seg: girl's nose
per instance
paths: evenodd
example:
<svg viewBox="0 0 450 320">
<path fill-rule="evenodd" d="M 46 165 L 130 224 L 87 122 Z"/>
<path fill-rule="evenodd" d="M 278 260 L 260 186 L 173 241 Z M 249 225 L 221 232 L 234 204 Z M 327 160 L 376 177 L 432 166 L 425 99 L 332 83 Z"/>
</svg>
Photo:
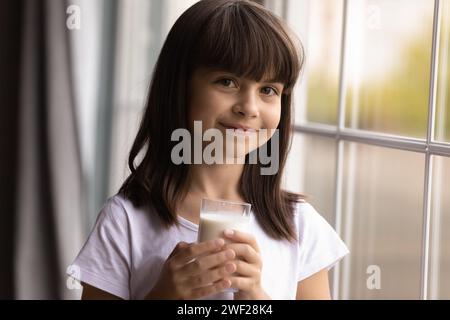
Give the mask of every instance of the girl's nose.
<svg viewBox="0 0 450 320">
<path fill-rule="evenodd" d="M 258 97 L 255 93 L 247 91 L 248 92 L 242 92 L 240 95 L 239 99 L 233 108 L 233 111 L 247 118 L 251 118 L 258 117 L 259 115 L 258 101 Z"/>
</svg>

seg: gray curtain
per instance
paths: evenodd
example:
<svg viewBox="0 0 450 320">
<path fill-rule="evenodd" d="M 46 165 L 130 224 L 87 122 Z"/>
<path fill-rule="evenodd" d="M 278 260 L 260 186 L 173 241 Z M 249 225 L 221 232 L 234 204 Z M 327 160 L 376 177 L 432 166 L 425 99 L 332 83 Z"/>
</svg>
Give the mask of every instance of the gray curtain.
<svg viewBox="0 0 450 320">
<path fill-rule="evenodd" d="M 1 112 L 0 121 L 0 192 L 0 253 L 1 257 L 0 264 L 0 299 L 12 298 L 15 294 L 13 277 L 15 266 L 12 258 L 14 250 L 14 242 L 10 239 L 14 238 L 16 205 L 14 198 L 17 182 L 18 134 L 19 102 L 19 77 L 20 61 L 19 54 L 21 50 L 19 41 L 21 34 L 22 18 L 21 14 L 23 6 L 22 1 L 0 1 L 0 108 Z"/>
<path fill-rule="evenodd" d="M 2 148 L 4 139 L 8 157 L 2 160 L 2 172 L 8 185 L 2 185 L 1 249 L 2 259 L 0 290 L 1 298 L 20 299 L 58 299 L 75 297 L 75 293 L 66 288 L 66 268 L 80 248 L 82 240 L 82 213 L 84 209 L 82 194 L 83 181 L 75 113 L 75 104 L 72 92 L 70 59 L 67 36 L 65 2 L 58 0 L 24 0 L 1 2 L 0 15 L 9 17 L 8 33 L 11 41 L 4 51 L 12 63 L 7 73 L 2 75 L 2 92 L 6 78 L 10 90 L 3 106 L 8 119 L 1 122 L 8 122 L 7 135 L 2 135 Z M 6 44 L 2 34 L 2 47 Z"/>
</svg>

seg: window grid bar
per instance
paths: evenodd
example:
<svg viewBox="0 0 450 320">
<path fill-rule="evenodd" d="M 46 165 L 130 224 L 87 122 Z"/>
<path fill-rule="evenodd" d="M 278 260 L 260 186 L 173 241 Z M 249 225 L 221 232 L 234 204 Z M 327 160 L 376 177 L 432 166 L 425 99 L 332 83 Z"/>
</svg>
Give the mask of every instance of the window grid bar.
<svg viewBox="0 0 450 320">
<path fill-rule="evenodd" d="M 431 184 L 431 177 L 430 177 L 432 169 L 431 156 L 427 152 L 425 162 L 425 176 L 424 187 L 423 210 L 422 242 L 421 269 L 421 285 L 420 300 L 427 300 L 428 292 L 428 281 L 429 259 L 429 243 L 430 237 L 429 233 L 430 229 L 430 206 Z"/>
<path fill-rule="evenodd" d="M 439 27 L 440 21 L 439 16 L 440 10 L 440 4 L 439 0 L 435 0 L 434 5 L 433 27 L 431 61 L 429 96 L 428 115 L 428 124 L 427 131 L 425 171 L 424 187 L 423 210 L 422 254 L 421 269 L 421 299 L 425 301 L 428 297 L 428 282 L 429 258 L 430 224 L 431 212 L 430 208 L 431 192 L 431 187 L 432 179 L 431 175 L 432 171 L 432 163 L 431 158 L 432 154 L 429 147 L 434 139 L 435 126 L 437 78 L 437 63 L 439 51 Z"/>
<path fill-rule="evenodd" d="M 429 94 L 428 117 L 427 144 L 434 142 L 435 125 L 437 86 L 439 51 L 440 25 L 440 0 L 435 0 L 434 11 L 433 24 L 432 47 L 431 56 L 430 75 Z"/>
<path fill-rule="evenodd" d="M 428 153 L 432 155 L 438 155 L 446 157 L 450 157 L 450 144 L 446 143 L 431 142 L 427 144 L 427 140 L 392 135 L 355 129 L 342 129 L 339 134 L 334 126 L 315 124 L 309 124 L 307 125 L 298 125 L 293 128 L 295 132 L 322 136 L 324 137 L 347 141 L 356 142 L 383 147 L 391 148 L 422 153 Z"/>
<path fill-rule="evenodd" d="M 339 65 L 339 91 L 338 114 L 338 125 L 337 130 L 338 136 L 345 125 L 345 99 L 346 91 L 345 81 L 345 61 L 347 45 L 346 46 L 347 32 L 347 17 L 348 1 L 344 0 L 342 10 L 343 20 L 341 38 L 340 67 Z M 334 207 L 334 226 L 337 233 L 342 236 L 342 225 L 342 202 L 343 180 L 343 160 L 344 155 L 343 148 L 343 142 L 337 138 L 336 143 L 337 143 L 336 164 L 335 186 Z M 334 268 L 333 279 L 333 295 L 334 299 L 340 299 L 340 281 L 341 277 L 340 266 L 339 264 Z M 345 281 L 349 281 L 349 279 L 342 279 Z"/>
</svg>

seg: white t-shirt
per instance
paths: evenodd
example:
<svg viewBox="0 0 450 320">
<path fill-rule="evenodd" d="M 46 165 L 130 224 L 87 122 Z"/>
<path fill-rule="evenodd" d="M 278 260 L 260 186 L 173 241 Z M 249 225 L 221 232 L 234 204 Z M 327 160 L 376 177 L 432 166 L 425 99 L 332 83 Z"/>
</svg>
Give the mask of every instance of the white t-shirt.
<svg viewBox="0 0 450 320">
<path fill-rule="evenodd" d="M 79 280 L 124 299 L 143 299 L 155 284 L 165 261 L 179 241 L 196 242 L 199 226 L 179 216 L 180 227 L 173 226 L 168 229 L 164 228 L 156 215 L 137 208 L 127 199 L 120 195 L 115 195 L 107 200 L 98 217 L 94 227 L 82 249 L 72 264 L 71 269 L 77 268 L 80 273 L 70 275 Z M 263 289 L 273 299 L 295 299 L 298 282 L 325 268 L 331 269 L 339 260 L 349 253 L 349 250 L 334 230 L 318 212 L 307 202 L 298 202 L 295 214 L 295 222 L 299 241 L 294 243 L 285 241 L 275 240 L 267 236 L 251 212 L 250 231 L 255 237 L 259 246 L 263 264 L 261 278 Z M 215 299 L 233 299 L 233 293 L 224 292 L 206 298 Z"/>
</svg>

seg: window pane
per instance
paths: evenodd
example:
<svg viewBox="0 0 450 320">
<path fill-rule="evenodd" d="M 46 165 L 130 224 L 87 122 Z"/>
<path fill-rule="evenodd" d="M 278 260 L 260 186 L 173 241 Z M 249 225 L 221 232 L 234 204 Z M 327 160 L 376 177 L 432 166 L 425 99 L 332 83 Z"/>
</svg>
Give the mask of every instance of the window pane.
<svg viewBox="0 0 450 320">
<path fill-rule="evenodd" d="M 427 124 L 431 51 L 432 41 L 432 28 L 434 1 L 424 0 L 393 0 L 349 0 L 348 11 L 346 63 L 346 123 L 347 127 L 422 138 L 426 138 Z"/>
<path fill-rule="evenodd" d="M 450 142 L 450 65 L 450 1 L 441 1 L 440 39 L 439 49 L 438 74 L 437 92 L 436 103 L 437 110 L 436 115 L 436 126 L 435 139 L 441 141 Z"/>
<path fill-rule="evenodd" d="M 287 184 L 287 188 L 295 192 L 305 194 L 307 197 L 306 201 L 312 204 L 321 215 L 332 225 L 334 224 L 333 211 L 335 188 L 334 189 L 336 150 L 334 139 L 324 138 L 316 136 L 296 133 L 294 136 L 291 150 L 287 161 L 285 173 L 285 180 Z"/>
<path fill-rule="evenodd" d="M 429 281 L 429 299 L 450 299 L 450 206 L 450 191 L 447 184 L 450 180 L 450 159 L 437 156 L 433 158 L 433 176 L 431 209 L 430 250 Z"/>
<path fill-rule="evenodd" d="M 307 105 L 306 110 L 306 119 L 301 119 L 304 121 L 323 123 L 333 125 L 337 125 L 337 116 L 339 93 L 339 75 L 341 44 L 343 5 L 343 0 L 309 0 L 305 9 L 309 12 L 305 35 L 302 39 L 306 53 L 306 66 L 304 79 L 306 86 Z M 294 4 L 301 1 L 289 1 Z"/>
<path fill-rule="evenodd" d="M 352 253 L 341 265 L 341 279 L 340 298 L 347 299 L 420 299 L 423 191 L 424 175 L 424 155 L 422 154 L 365 145 L 356 143 L 345 143 L 344 148 L 344 171 L 342 211 L 342 230 L 343 238 Z"/>
</svg>

